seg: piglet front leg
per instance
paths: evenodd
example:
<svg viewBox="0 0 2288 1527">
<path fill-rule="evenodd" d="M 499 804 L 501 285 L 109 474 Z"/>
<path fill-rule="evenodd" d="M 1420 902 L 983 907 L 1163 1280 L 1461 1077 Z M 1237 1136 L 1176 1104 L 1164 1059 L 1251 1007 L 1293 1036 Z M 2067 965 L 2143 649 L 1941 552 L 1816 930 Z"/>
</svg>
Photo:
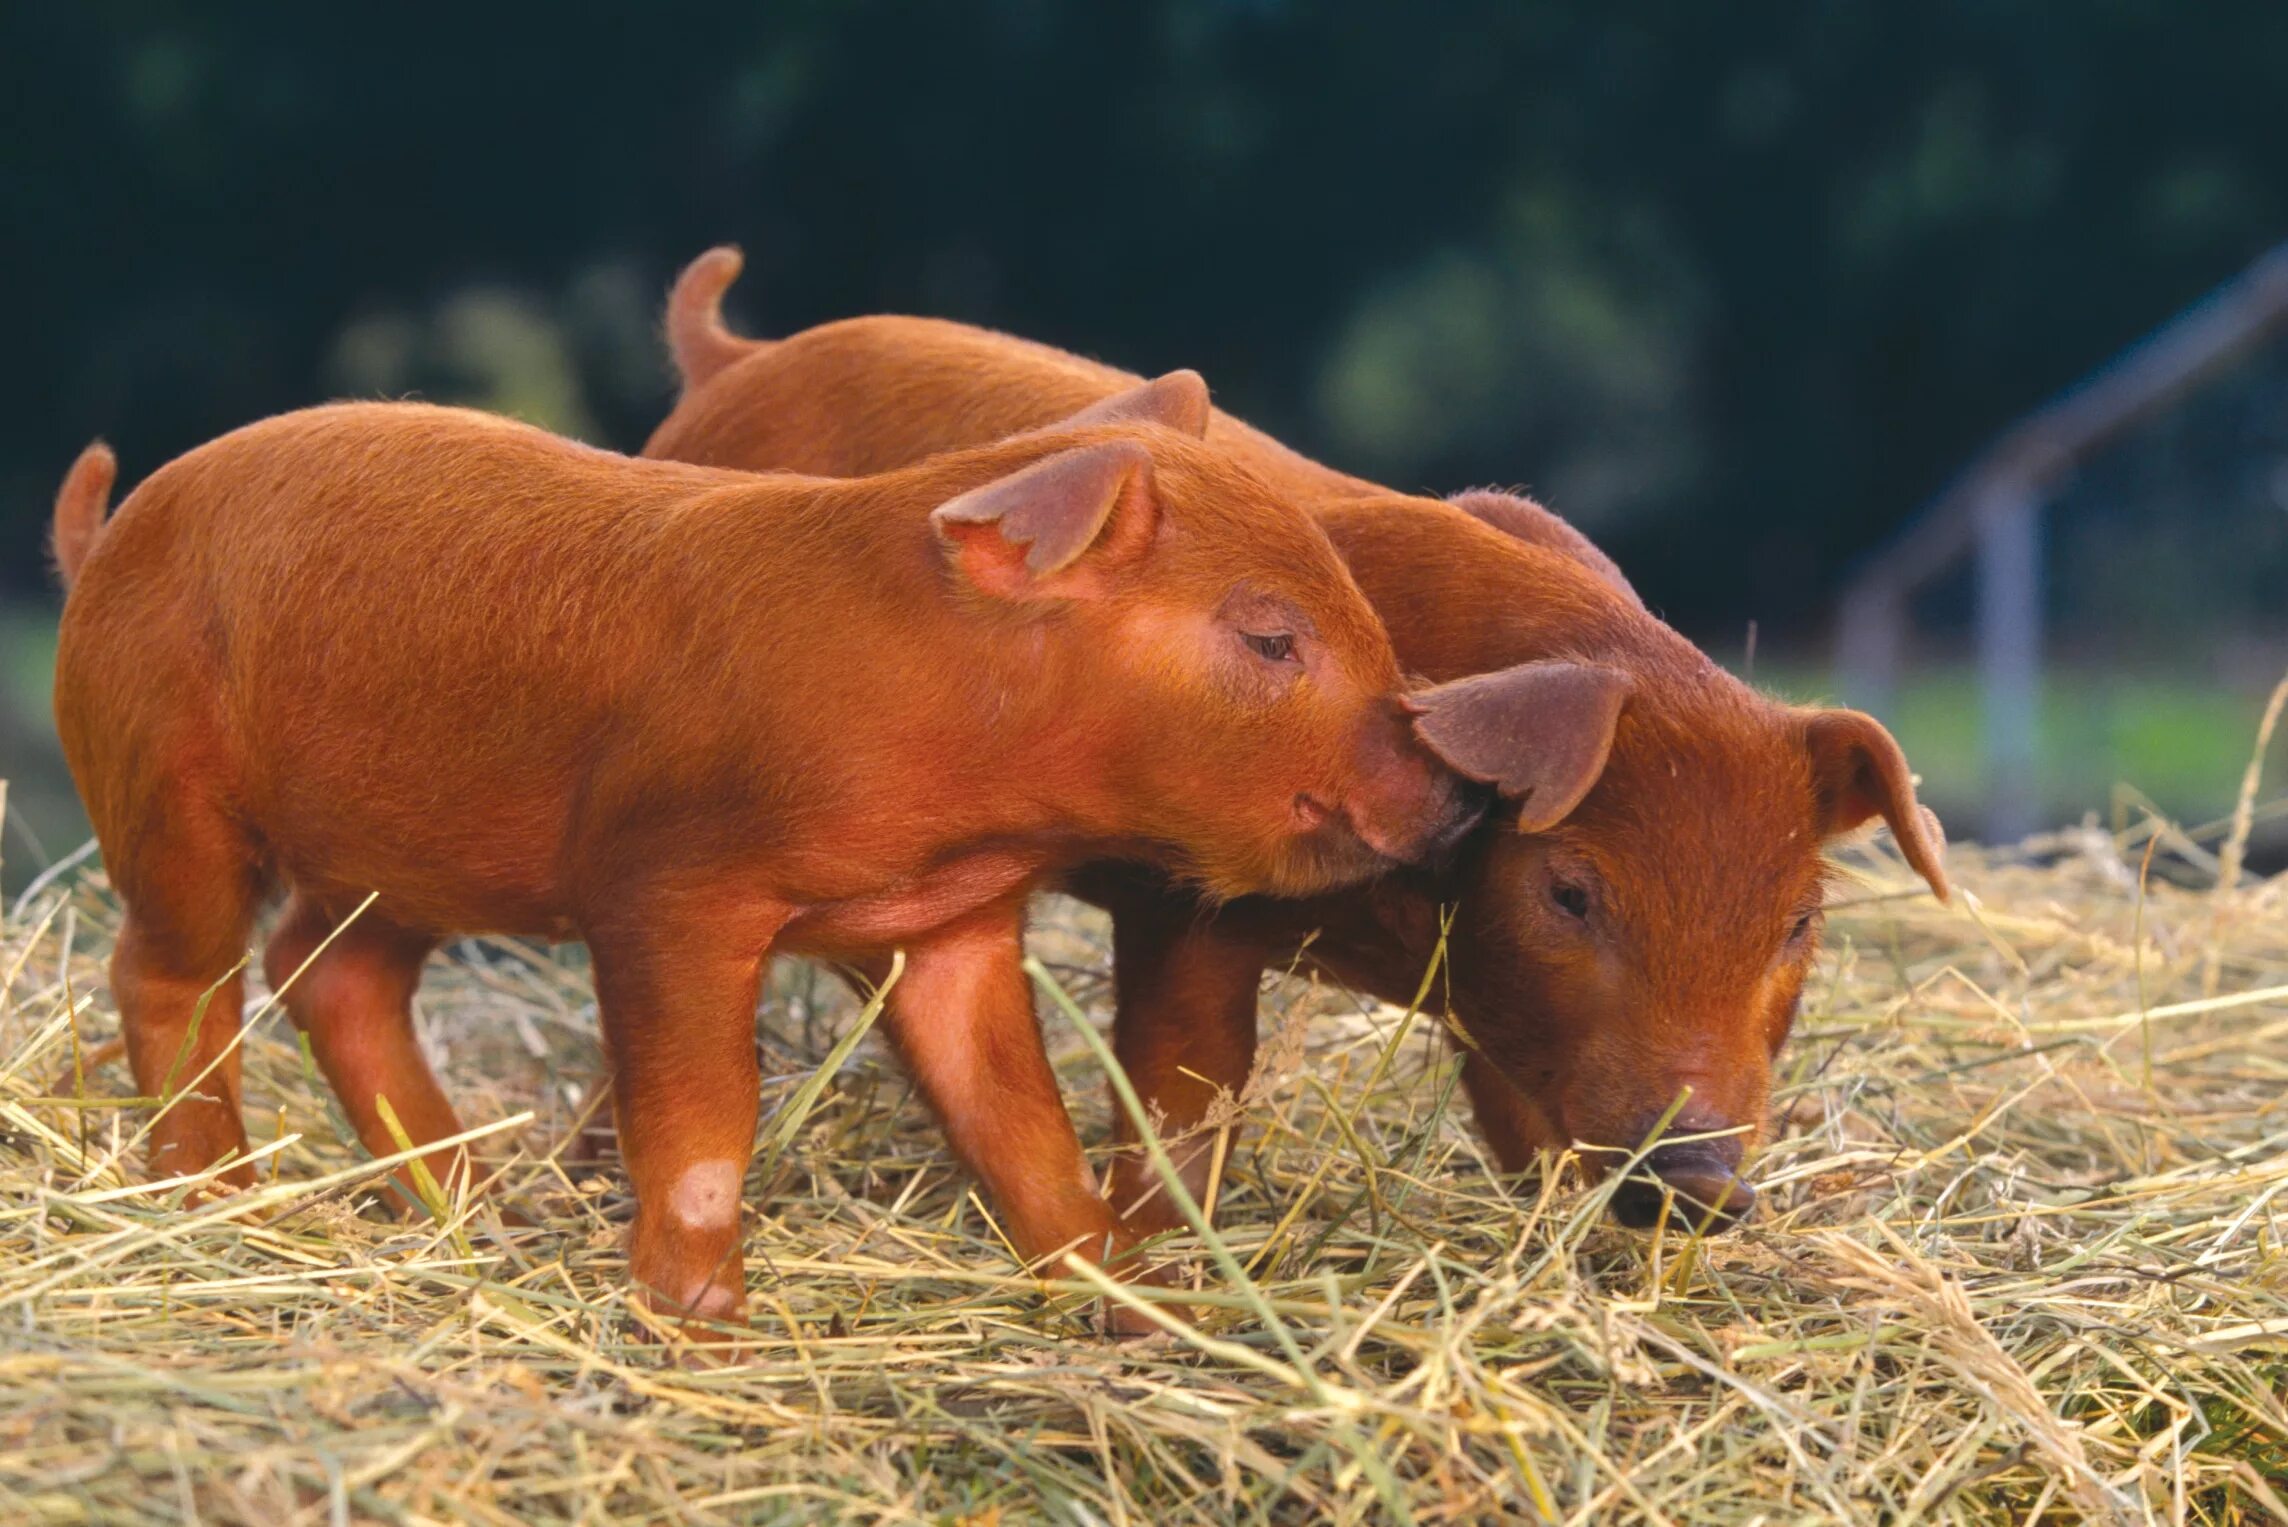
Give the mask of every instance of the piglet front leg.
<svg viewBox="0 0 2288 1527">
<path fill-rule="evenodd" d="M 613 1065 L 615 1114 L 621 1150 L 638 1203 L 630 1240 L 630 1273 L 652 1309 L 664 1315 L 727 1323 L 743 1319 L 746 1293 L 740 1235 L 743 1181 L 758 1117 L 760 1080 L 754 1041 L 755 1008 L 769 941 L 743 919 L 729 925 L 699 916 L 673 915 L 654 902 L 642 928 L 584 929 L 591 948 L 601 1021 Z"/>
<path fill-rule="evenodd" d="M 1042 1043 L 1029 984 L 1022 970 L 1022 902 L 1000 905 L 972 915 L 909 948 L 907 970 L 889 995 L 885 1017 L 919 1088 L 936 1114 L 953 1150 L 985 1185 L 1019 1255 L 1053 1275 L 1057 1256 L 1069 1249 L 1095 1262 L 1115 1264 L 1118 1276 L 1158 1282 L 1129 1258 L 1135 1242 L 1105 1199 L 1085 1158 Z M 1116 1306 L 1107 1313 L 1116 1334 L 1143 1334 L 1154 1327 Z"/>
<path fill-rule="evenodd" d="M 1480 1053 L 1472 1049 L 1463 1055 L 1462 1080 L 1480 1130 L 1502 1172 L 1516 1174 L 1533 1166 L 1544 1146 L 1559 1148 L 1558 1138 L 1536 1105 Z"/>
</svg>

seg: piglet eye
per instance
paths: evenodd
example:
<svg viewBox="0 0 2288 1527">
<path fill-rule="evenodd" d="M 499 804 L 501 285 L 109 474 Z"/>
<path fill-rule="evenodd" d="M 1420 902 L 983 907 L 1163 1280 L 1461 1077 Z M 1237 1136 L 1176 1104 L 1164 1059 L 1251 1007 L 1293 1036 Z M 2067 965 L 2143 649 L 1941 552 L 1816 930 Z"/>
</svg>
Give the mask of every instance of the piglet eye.
<svg viewBox="0 0 2288 1527">
<path fill-rule="evenodd" d="M 1817 920 L 1817 913 L 1808 912 L 1801 915 L 1792 926 L 1788 941 L 1792 944 L 1800 944 L 1809 936 Z"/>
<path fill-rule="evenodd" d="M 1254 653 L 1268 662 L 1283 663 L 1295 661 L 1295 638 L 1289 633 L 1258 634 L 1242 631 L 1240 635 L 1242 641 Z"/>
<path fill-rule="evenodd" d="M 1550 898 L 1559 909 L 1572 918 L 1586 922 L 1590 908 L 1588 893 L 1580 886 L 1566 881 L 1555 881 L 1550 888 Z"/>
</svg>

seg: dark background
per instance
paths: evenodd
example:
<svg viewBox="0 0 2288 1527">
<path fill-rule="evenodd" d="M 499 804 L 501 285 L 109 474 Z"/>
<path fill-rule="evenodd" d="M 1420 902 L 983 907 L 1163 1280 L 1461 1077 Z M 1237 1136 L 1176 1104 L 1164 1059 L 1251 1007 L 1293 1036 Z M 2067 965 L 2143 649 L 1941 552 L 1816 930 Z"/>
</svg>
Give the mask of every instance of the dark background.
<svg viewBox="0 0 2288 1527">
<path fill-rule="evenodd" d="M 1753 618 L 1781 675 L 1816 691 L 1837 583 L 1990 435 L 2288 236 L 2288 6 L 2272 3 L 1650 5 L 1265 3 L 822 3 L 545 9 L 34 3 L 0 7 L 0 267 L 8 300 L 0 406 L 0 772 L 53 792 L 39 689 L 54 610 L 40 546 L 55 482 L 87 438 L 113 440 L 129 484 L 172 455 L 254 417 L 340 395 L 420 395 L 480 403 L 631 450 L 671 402 L 656 306 L 676 267 L 710 242 L 737 240 L 750 254 L 733 315 L 769 334 L 869 309 L 932 312 L 1009 328 L 1143 370 L 1198 366 L 1225 405 L 1335 463 L 1410 489 L 1525 484 L 1602 539 L 1658 608 L 1734 663 Z M 2095 541 L 2060 536 L 2056 649 L 2100 677 L 2116 710 L 2126 682 L 2215 699 L 2216 741 L 2197 766 L 2236 778 L 2259 693 L 2288 655 L 2288 369 L 2274 347 L 2084 479 Z M 1953 603 L 1934 604 L 1926 751 L 1944 757 Z M 2068 792 L 2096 804 L 2106 785 L 2068 724 Z"/>
</svg>

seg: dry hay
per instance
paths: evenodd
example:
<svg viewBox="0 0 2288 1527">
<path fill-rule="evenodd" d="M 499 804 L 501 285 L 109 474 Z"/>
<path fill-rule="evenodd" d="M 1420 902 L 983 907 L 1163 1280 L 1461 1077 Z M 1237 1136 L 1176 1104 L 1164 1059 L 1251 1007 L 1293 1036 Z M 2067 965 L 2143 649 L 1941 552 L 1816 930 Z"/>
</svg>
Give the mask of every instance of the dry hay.
<svg viewBox="0 0 2288 1527">
<path fill-rule="evenodd" d="M 595 1059 L 594 1009 L 578 953 L 472 940 L 432 964 L 421 1016 L 465 1117 L 522 1148 L 502 1198 L 537 1223 L 511 1231 L 482 1200 L 406 1221 L 260 992 L 243 1048 L 263 1185 L 218 1206 L 138 1185 L 123 1068 L 86 1063 L 114 1026 L 102 965 L 118 916 L 98 871 L 74 869 L 17 902 L 0 936 L 0 1520 L 431 1521 L 1487 1521 L 2275 1521 L 2288 1488 L 2288 877 L 2217 889 L 2214 832 L 2065 833 L 2008 863 L 1958 851 L 1959 907 L 1938 908 L 1881 849 L 1860 852 L 1784 1070 L 1757 1224 L 1723 1240 L 1647 1239 L 1610 1227 L 1567 1175 L 1501 1180 L 1454 1111 L 1453 1060 L 1427 1021 L 1288 979 L 1266 996 L 1273 1037 L 1221 1181 L 1220 1247 L 1195 1247 L 1205 1329 L 1123 1345 L 1092 1336 L 1090 1284 L 1025 1276 L 894 1067 L 868 1038 L 834 1061 L 854 1007 L 815 972 L 782 972 L 762 1018 L 770 1083 L 747 1242 L 756 1329 L 736 1367 L 687 1369 L 630 1316 L 619 1238 L 631 1208 L 619 1178 L 555 1158 Z M 1034 940 L 1043 973 L 1101 1021 L 1107 958 L 1100 919 L 1059 905 Z M 1043 1022 L 1088 1139 L 1109 1128 L 1096 1049 L 1052 1000 Z"/>
</svg>

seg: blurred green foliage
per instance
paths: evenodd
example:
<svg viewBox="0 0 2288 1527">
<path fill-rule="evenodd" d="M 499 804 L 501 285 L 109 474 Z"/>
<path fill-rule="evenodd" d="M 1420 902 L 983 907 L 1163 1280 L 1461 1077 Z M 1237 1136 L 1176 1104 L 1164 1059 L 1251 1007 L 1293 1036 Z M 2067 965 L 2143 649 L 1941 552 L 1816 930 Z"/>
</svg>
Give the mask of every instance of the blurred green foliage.
<svg viewBox="0 0 2288 1527">
<path fill-rule="evenodd" d="M 2093 811 L 2105 816 L 2115 786 L 2126 786 L 2177 821 L 2197 823 L 2221 816 L 2229 809 L 2254 744 L 2262 697 L 2155 673 L 2139 675 L 2082 667 L 2053 671 L 2045 688 L 2037 735 L 2039 804 L 2047 821 L 2069 821 Z M 1961 664 L 1925 666 L 1901 688 L 1886 718 L 1924 782 L 1924 794 L 1960 835 L 1972 835 L 1980 818 L 1981 712 L 1976 675 Z M 1811 701 L 1833 696 L 1815 667 L 1759 669 L 1758 680 L 1779 692 Z M 2268 799 L 2281 797 L 2280 764 L 2275 759 Z"/>
<path fill-rule="evenodd" d="M 115 442 L 128 479 L 245 420 L 337 395 L 418 395 L 497 407 L 622 449 L 636 446 L 671 401 L 656 305 L 680 262 L 726 238 L 750 252 L 733 313 L 756 333 L 872 310 L 927 311 L 1010 328 L 1144 370 L 1198 366 L 1227 405 L 1324 458 L 1412 489 L 1523 484 L 1592 530 L 1663 614 L 1727 651 L 1755 618 L 1770 650 L 1814 651 L 1841 572 L 1904 520 L 1980 442 L 2288 234 L 2288 7 L 2269 0 L 1757 5 L 1195 0 L 1096 5 L 809 0 L 768 6 L 339 7 L 29 0 L 0 7 L 0 262 L 12 297 L 0 389 L 0 599 L 11 604 L 0 774 L 53 769 L 32 683 L 53 609 L 39 545 L 59 473 L 91 435 Z M 2229 791 L 2253 701 L 2278 665 L 2288 532 L 2288 368 L 2276 354 L 2085 479 L 2058 514 L 2052 591 L 2079 674 L 2180 662 L 2185 680 L 2111 684 L 2095 712 L 2070 674 L 2044 727 L 2078 805 L 2115 769 L 2158 790 Z M 1974 778 L 1966 691 L 1943 671 L 1907 694 L 1900 723 L 1942 798 Z M 1939 590 L 1932 630 L 1960 613 Z"/>
<path fill-rule="evenodd" d="M 37 534 L 57 473 L 90 434 L 114 438 L 132 475 L 243 420 L 338 393 L 417 392 L 489 403 L 629 447 L 668 401 L 653 309 L 674 267 L 710 241 L 740 239 L 753 259 L 737 305 L 771 332 L 866 309 L 927 310 L 1010 327 L 1146 369 L 1195 364 L 1237 409 L 1325 456 L 1410 486 L 1527 483 L 1602 534 L 1659 604 L 1686 622 L 1815 623 L 1841 566 L 1899 522 L 1984 435 L 2107 356 L 2288 230 L 2288 9 L 2273 3 L 1601 5 L 1464 0 L 1425 9 L 1336 0 L 1147 0 L 1120 6 L 824 0 L 769 6 L 365 8 L 34 1 L 0 8 L 0 246 L 14 299 L 0 413 L 0 588 L 38 589 Z"/>
</svg>

